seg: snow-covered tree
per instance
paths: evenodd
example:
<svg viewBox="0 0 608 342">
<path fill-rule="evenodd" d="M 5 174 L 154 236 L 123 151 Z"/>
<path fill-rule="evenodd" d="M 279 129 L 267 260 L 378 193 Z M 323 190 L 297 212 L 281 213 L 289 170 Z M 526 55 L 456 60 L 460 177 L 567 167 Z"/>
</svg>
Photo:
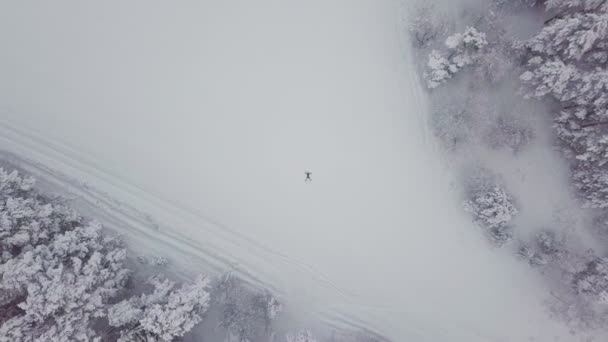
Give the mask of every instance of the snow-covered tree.
<svg viewBox="0 0 608 342">
<path fill-rule="evenodd" d="M 262 291 L 251 288 L 237 278 L 228 275 L 219 283 L 218 290 L 223 307 L 222 314 L 220 321 L 220 325 L 226 329 L 227 333 L 225 342 L 250 342 L 267 335 L 270 330 L 271 323 L 282 309 L 281 305 L 277 299 L 267 291 Z"/>
<path fill-rule="evenodd" d="M 588 167 L 583 167 L 579 164 L 573 168 L 573 180 L 574 178 L 576 188 L 580 190 L 580 196 L 584 202 L 584 207 L 599 208 L 608 208 L 608 170 L 604 168 L 592 166 Z"/>
<path fill-rule="evenodd" d="M 559 106 L 555 118 L 558 137 L 562 140 L 566 156 L 570 157 L 573 163 L 574 180 L 586 205 L 592 207 L 608 207 L 608 199 L 603 181 L 605 172 L 608 153 L 608 2 L 603 0 L 547 0 L 547 8 L 556 14 L 547 19 L 542 30 L 525 44 L 525 51 L 527 55 L 526 71 L 520 76 L 521 81 L 532 91 L 527 92 L 527 97 L 548 98 Z"/>
<path fill-rule="evenodd" d="M 34 187 L 35 183 L 35 179 L 32 177 L 24 177 L 20 176 L 18 171 L 14 170 L 10 172 L 6 171 L 5 169 L 0 167 L 0 199 L 5 200 L 9 197 L 27 197 L 32 191 Z"/>
<path fill-rule="evenodd" d="M 151 294 L 144 294 L 124 300 L 114 305 L 109 309 L 108 318 L 110 326 L 120 328 L 120 336 L 118 341 L 148 341 L 169 342 L 185 334 L 201 321 L 210 304 L 209 282 L 206 277 L 199 276 L 192 284 L 184 285 L 180 289 L 175 289 L 175 282 L 157 277 L 150 278 L 150 282 L 154 289 Z"/>
<path fill-rule="evenodd" d="M 317 342 L 317 340 L 315 339 L 310 331 L 302 331 L 295 334 L 287 334 L 286 337 L 286 342 Z"/>
<path fill-rule="evenodd" d="M 80 216 L 58 199 L 52 200 L 34 191 L 34 178 L 21 176 L 16 171 L 8 172 L 0 167 L 0 342 L 85 341 L 100 341 L 102 337 L 94 328 L 104 326 L 102 318 L 108 316 L 109 303 L 122 292 L 131 272 L 125 268 L 126 252 L 119 239 L 105 235 L 100 224 L 95 222 L 84 223 Z M 156 278 L 152 281 L 155 292 L 128 299 L 111 307 L 108 319 L 111 326 L 121 328 L 120 341 L 170 341 L 190 330 L 198 323 L 209 305 L 209 283 L 206 278 L 199 278 L 192 284 L 176 289 L 173 282 Z M 155 258 L 154 263 L 160 265 L 167 263 L 163 258 Z"/>
<path fill-rule="evenodd" d="M 426 79 L 428 88 L 436 88 L 447 81 L 448 79 L 452 78 L 453 74 L 457 72 L 460 69 L 452 63 L 437 50 L 432 50 L 429 55 L 427 64 L 428 70 L 425 74 Z"/>
<path fill-rule="evenodd" d="M 40 244 L 47 243 L 55 234 L 71 228 L 80 223 L 81 219 L 74 211 L 59 203 L 52 203 L 36 193 L 33 189 L 35 182 L 31 177 L 21 177 L 17 171 L 8 172 L 0 167 L 0 262 L 4 262 L 24 251 L 29 250 Z"/>
<path fill-rule="evenodd" d="M 446 39 L 445 44 L 448 52 L 442 53 L 436 50 L 430 52 L 427 65 L 428 69 L 425 75 L 429 89 L 436 88 L 444 83 L 460 70 L 469 65 L 475 64 L 481 54 L 479 53 L 487 44 L 486 35 L 473 27 L 467 27 L 463 33 L 457 33 L 450 36 Z"/>
<path fill-rule="evenodd" d="M 13 317 L 0 326 L 0 341 L 92 341 L 97 335 L 91 328 L 95 320 L 105 315 L 105 307 L 110 299 L 116 296 L 123 287 L 129 273 L 123 264 L 126 257 L 126 252 L 117 240 L 105 237 L 101 233 L 101 225 L 94 223 L 57 234 L 47 245 L 39 245 L 0 265 L 0 289 L 17 293 L 22 300 L 17 306 L 22 310 L 22 314 Z"/>
<path fill-rule="evenodd" d="M 512 239 L 512 227 L 510 223 L 518 211 L 514 205 L 511 196 L 507 194 L 505 190 L 497 184 L 491 188 L 478 190 L 474 192 L 469 200 L 465 201 L 464 208 L 467 212 L 471 213 L 475 222 L 483 228 L 492 242 L 500 246 Z"/>
</svg>

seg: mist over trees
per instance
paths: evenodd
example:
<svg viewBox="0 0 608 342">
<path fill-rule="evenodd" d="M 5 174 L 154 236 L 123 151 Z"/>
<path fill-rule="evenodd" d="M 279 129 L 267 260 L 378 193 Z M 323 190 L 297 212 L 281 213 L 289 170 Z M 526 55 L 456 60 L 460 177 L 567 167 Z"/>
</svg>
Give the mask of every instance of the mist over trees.
<svg viewBox="0 0 608 342">
<path fill-rule="evenodd" d="M 604 0 L 573 0 L 521 1 L 481 0 L 457 13 L 448 13 L 432 5 L 422 4 L 411 21 L 410 33 L 419 58 L 419 66 L 428 88 L 432 109 L 431 125 L 444 147 L 463 169 L 462 185 L 464 207 L 494 246 L 508 247 L 519 257 L 544 275 L 555 302 L 552 306 L 556 315 L 579 327 L 608 329 L 608 311 L 602 304 L 608 299 L 608 278 L 605 243 L 607 235 L 608 179 L 608 2 Z M 528 234 L 527 222 L 517 220 L 517 211 L 526 211 L 507 183 L 500 182 L 501 169 L 486 170 L 485 162 L 493 150 L 506 156 L 502 158 L 516 163 L 519 155 L 538 143 L 536 137 L 540 130 L 550 132 L 551 138 L 544 148 L 548 151 L 558 149 L 568 168 L 571 187 L 578 200 L 577 211 L 587 218 L 585 225 L 589 234 L 601 238 L 603 246 L 590 246 L 577 237 L 574 229 L 567 227 L 571 222 L 548 217 L 546 226 L 535 228 L 538 233 Z M 558 214 L 564 208 L 556 208 Z"/>
</svg>

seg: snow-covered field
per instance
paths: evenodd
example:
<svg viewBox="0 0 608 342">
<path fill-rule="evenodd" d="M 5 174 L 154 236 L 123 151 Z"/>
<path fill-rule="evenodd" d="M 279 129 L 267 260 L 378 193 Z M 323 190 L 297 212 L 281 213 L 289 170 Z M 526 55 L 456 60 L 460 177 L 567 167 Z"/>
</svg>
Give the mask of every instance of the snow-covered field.
<svg viewBox="0 0 608 342">
<path fill-rule="evenodd" d="M 505 253 L 490 249 L 461 208 L 447 169 L 427 128 L 425 98 L 408 51 L 404 5 L 395 0 L 274 1 L 107 1 L 95 3 L 63 0 L 51 2 L 0 2 L 0 108 L 0 148 L 19 157 L 13 161 L 48 181 L 67 186 L 88 208 L 110 226 L 128 232 L 134 249 L 166 255 L 185 270 L 215 272 L 230 270 L 275 289 L 297 314 L 321 317 L 323 322 L 353 324 L 379 332 L 395 341 L 552 341 L 568 333 L 550 318 L 542 303 L 548 296 L 536 275 Z M 312 182 L 304 183 L 304 170 L 312 171 Z"/>
</svg>

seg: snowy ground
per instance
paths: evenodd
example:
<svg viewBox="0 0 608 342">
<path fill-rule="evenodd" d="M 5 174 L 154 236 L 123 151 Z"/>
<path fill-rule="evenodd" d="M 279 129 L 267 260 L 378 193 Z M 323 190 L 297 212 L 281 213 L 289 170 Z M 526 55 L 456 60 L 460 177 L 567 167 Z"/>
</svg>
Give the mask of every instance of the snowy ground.
<svg viewBox="0 0 608 342">
<path fill-rule="evenodd" d="M 214 272 L 232 270 L 275 288 L 296 312 L 317 314 L 328 323 L 342 321 L 375 330 L 396 341 L 553 341 L 567 333 L 545 313 L 543 286 L 532 272 L 506 254 L 488 248 L 483 238 L 462 211 L 450 185 L 452 173 L 443 164 L 426 127 L 426 102 L 409 54 L 399 1 L 353 0 L 290 2 L 269 0 L 232 2 L 207 0 L 198 2 L 106 1 L 93 4 L 75 1 L 0 3 L 0 75 L 0 147 L 21 157 L 19 164 L 52 182 L 65 185 L 86 204 L 102 206 L 98 213 L 105 222 L 129 232 L 134 247 L 168 255 L 185 269 Z M 304 183 L 304 170 L 312 171 L 313 183 Z"/>
</svg>

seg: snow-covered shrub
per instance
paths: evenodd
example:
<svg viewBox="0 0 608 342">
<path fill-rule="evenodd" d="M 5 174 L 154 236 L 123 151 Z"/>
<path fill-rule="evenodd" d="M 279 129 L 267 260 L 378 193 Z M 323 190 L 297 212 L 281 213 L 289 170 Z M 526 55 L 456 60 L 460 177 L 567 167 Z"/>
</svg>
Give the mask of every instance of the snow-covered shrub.
<svg viewBox="0 0 608 342">
<path fill-rule="evenodd" d="M 136 259 L 140 264 L 145 265 L 149 264 L 149 262 L 148 258 L 144 255 L 138 255 L 136 258 Z"/>
<path fill-rule="evenodd" d="M 123 265 L 127 253 L 115 239 L 106 238 L 101 233 L 101 225 L 93 223 L 58 234 L 46 245 L 39 245 L 0 265 L 0 290 L 17 292 L 22 300 L 17 306 L 24 312 L 7 320 L 0 328 L 0 341 L 89 341 L 97 335 L 91 327 L 96 319 L 105 316 L 105 306 L 123 287 L 129 272 Z"/>
<path fill-rule="evenodd" d="M 286 337 L 286 342 L 317 342 L 317 340 L 315 339 L 310 331 L 302 331 L 295 334 L 287 334 Z"/>
<path fill-rule="evenodd" d="M 156 266 L 162 267 L 167 265 L 168 264 L 168 260 L 165 258 L 161 256 L 156 256 L 152 258 L 151 259 L 151 263 Z"/>
<path fill-rule="evenodd" d="M 452 77 L 452 76 L 458 69 L 450 63 L 450 61 L 445 57 L 437 50 L 432 50 L 429 55 L 427 64 L 428 70 L 425 74 L 426 79 L 428 88 L 436 88 L 445 82 Z"/>
<path fill-rule="evenodd" d="M 498 185 L 494 185 L 493 187 L 485 189 L 480 189 L 472 193 L 470 199 L 466 200 L 464 204 L 464 208 L 467 212 L 471 213 L 475 222 L 483 228 L 492 242 L 500 246 L 512 239 L 513 229 L 510 222 L 518 211 L 513 203 L 513 200 L 502 187 Z"/>
<path fill-rule="evenodd" d="M 243 342 L 254 341 L 269 334 L 271 324 L 282 308 L 280 303 L 273 295 L 266 291 L 261 291 L 250 288 L 244 283 L 235 277 L 228 275 L 222 279 L 217 289 L 223 308 L 220 320 L 220 325 L 226 329 L 227 333 L 225 342 Z"/>
<path fill-rule="evenodd" d="M 140 255 L 136 257 L 136 259 L 140 264 L 145 265 L 149 265 L 161 267 L 167 266 L 169 262 L 165 257 L 160 256 L 156 256 L 148 257 L 144 255 Z"/>
<path fill-rule="evenodd" d="M 133 341 L 148 341 L 169 342 L 185 334 L 201 321 L 210 304 L 209 283 L 208 279 L 200 276 L 192 284 L 184 285 L 179 289 L 175 289 L 175 283 L 171 281 L 157 277 L 150 278 L 150 282 L 154 289 L 152 293 L 130 298 L 111 306 L 108 312 L 108 319 L 110 326 L 120 328 L 120 336 L 118 341 L 122 342 Z"/>
<path fill-rule="evenodd" d="M 456 57 L 462 59 L 468 59 L 468 56 L 463 56 L 462 54 L 479 51 L 483 47 L 488 44 L 487 42 L 485 33 L 479 32 L 476 28 L 472 27 L 467 27 L 463 33 L 457 33 L 450 36 L 446 39 L 445 44 L 448 48 L 454 50 L 462 55 Z"/>
<path fill-rule="evenodd" d="M 447 48 L 447 52 L 443 54 L 436 50 L 430 52 L 427 65 L 428 69 L 425 75 L 428 88 L 436 88 L 444 83 L 460 70 L 466 66 L 474 64 L 480 56 L 480 51 L 487 43 L 485 34 L 472 27 L 467 27 L 463 33 L 457 33 L 450 36 L 446 39 L 445 44 Z"/>
</svg>

